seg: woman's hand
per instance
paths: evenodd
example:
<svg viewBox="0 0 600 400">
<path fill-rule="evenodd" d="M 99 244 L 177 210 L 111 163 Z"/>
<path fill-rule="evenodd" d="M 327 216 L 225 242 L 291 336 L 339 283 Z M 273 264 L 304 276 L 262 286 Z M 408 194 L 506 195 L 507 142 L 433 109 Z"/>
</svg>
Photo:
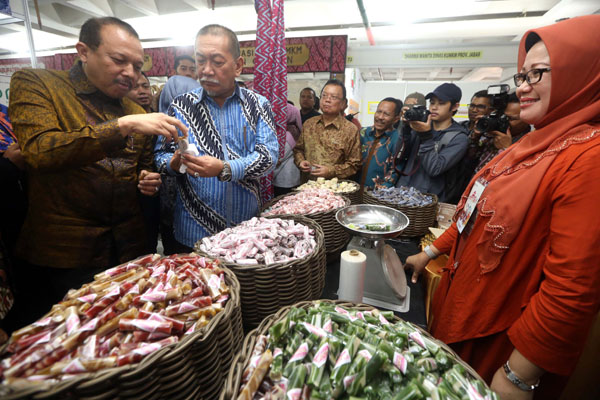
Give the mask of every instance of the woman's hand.
<svg viewBox="0 0 600 400">
<path fill-rule="evenodd" d="M 416 283 L 420 274 L 421 274 L 431 259 L 424 251 L 417 254 L 408 257 L 404 265 L 405 269 L 409 268 L 413 270 L 411 281 L 414 283 Z"/>
<path fill-rule="evenodd" d="M 534 391 L 525 391 L 520 389 L 509 380 L 508 380 L 502 366 L 495 373 L 491 383 L 490 388 L 500 396 L 501 400 L 528 400 L 533 399 Z"/>
</svg>

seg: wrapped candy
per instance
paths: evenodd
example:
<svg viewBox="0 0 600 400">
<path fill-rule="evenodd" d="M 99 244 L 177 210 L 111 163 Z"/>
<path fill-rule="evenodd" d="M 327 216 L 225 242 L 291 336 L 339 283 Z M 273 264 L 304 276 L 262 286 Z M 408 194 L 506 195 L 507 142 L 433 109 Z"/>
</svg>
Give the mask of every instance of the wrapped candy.
<svg viewBox="0 0 600 400">
<path fill-rule="evenodd" d="M 345 202 L 343 198 L 326 189 L 306 189 L 296 194 L 285 196 L 263 213 L 264 216 L 284 214 L 310 214 L 318 212 L 323 212 L 339 208 L 345 206 Z"/>
<path fill-rule="evenodd" d="M 209 238 L 204 238 L 199 245 L 200 250 L 214 257 L 222 257 L 228 262 L 244 265 L 256 265 L 263 264 L 268 265 L 303 258 L 313 252 L 316 247 L 316 242 L 314 238 L 314 231 L 307 226 L 295 222 L 291 220 L 285 220 L 277 218 L 264 218 L 260 217 L 246 221 L 233 228 L 229 228 Z"/>
<path fill-rule="evenodd" d="M 30 382 L 52 382 L 103 369 L 138 362 L 147 355 L 163 347 L 177 342 L 183 335 L 192 333 L 207 325 L 212 317 L 222 311 L 229 297 L 229 289 L 225 283 L 224 273 L 216 262 L 195 255 L 162 257 L 156 255 L 149 255 L 113 268 L 95 276 L 95 280 L 76 290 L 70 290 L 64 300 L 53 306 L 50 312 L 38 321 L 14 333 L 5 349 L 0 364 L 1 379 L 9 384 L 26 380 Z"/>
</svg>

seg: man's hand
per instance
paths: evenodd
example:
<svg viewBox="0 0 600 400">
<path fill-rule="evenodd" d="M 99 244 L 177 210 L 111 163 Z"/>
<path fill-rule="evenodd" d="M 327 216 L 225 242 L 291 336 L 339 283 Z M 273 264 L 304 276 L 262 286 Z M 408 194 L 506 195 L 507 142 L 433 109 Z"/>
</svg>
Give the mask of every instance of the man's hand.
<svg viewBox="0 0 600 400">
<path fill-rule="evenodd" d="M 24 170 L 26 166 L 26 163 L 19 146 L 17 143 L 12 143 L 6 150 L 3 154 L 3 157 L 7 158 L 16 166 L 21 170 Z"/>
<path fill-rule="evenodd" d="M 188 154 L 183 154 L 181 157 L 183 162 L 187 167 L 187 173 L 195 177 L 215 177 L 219 175 L 223 169 L 224 163 L 222 160 L 209 156 L 200 156 L 196 157 Z"/>
<path fill-rule="evenodd" d="M 423 133 L 427 132 L 431 130 L 431 114 L 429 114 L 426 122 L 416 121 L 410 121 L 409 124 L 412 129 L 417 132 L 421 132 Z"/>
<path fill-rule="evenodd" d="M 499 150 L 501 150 L 506 149 L 512 145 L 512 136 L 510 133 L 510 129 L 508 129 L 506 133 L 503 133 L 499 131 L 491 131 L 490 134 L 493 135 L 493 142 L 495 147 Z"/>
<path fill-rule="evenodd" d="M 182 163 L 181 152 L 180 150 L 176 150 L 172 158 L 171 157 L 170 165 L 169 165 L 172 170 L 178 173 L 179 173 L 179 170 Z"/>
<path fill-rule="evenodd" d="M 310 172 L 311 170 L 311 164 L 306 160 L 300 162 L 299 167 L 302 172 Z"/>
<path fill-rule="evenodd" d="M 319 165 L 317 164 L 313 164 L 313 168 L 310 173 L 314 176 L 326 178 L 330 176 L 331 172 L 331 167 Z"/>
<path fill-rule="evenodd" d="M 175 118 L 161 113 L 151 113 L 149 114 L 134 114 L 125 116 L 118 119 L 118 122 L 121 134 L 125 137 L 134 133 L 149 135 L 160 135 L 165 137 L 167 142 L 178 141 L 178 136 L 177 127 L 187 137 L 188 128 L 182 122 Z"/>
<path fill-rule="evenodd" d="M 423 271 L 429 262 L 430 260 L 429 256 L 425 252 L 421 252 L 414 255 L 409 256 L 406 260 L 404 267 L 405 269 L 409 268 L 413 270 L 413 273 L 411 279 L 412 283 L 416 283 L 419 276 Z"/>
<path fill-rule="evenodd" d="M 142 170 L 140 173 L 139 178 L 138 188 L 142 194 L 149 196 L 154 196 L 159 190 L 162 181 L 159 173 L 150 172 L 146 170 Z"/>
</svg>

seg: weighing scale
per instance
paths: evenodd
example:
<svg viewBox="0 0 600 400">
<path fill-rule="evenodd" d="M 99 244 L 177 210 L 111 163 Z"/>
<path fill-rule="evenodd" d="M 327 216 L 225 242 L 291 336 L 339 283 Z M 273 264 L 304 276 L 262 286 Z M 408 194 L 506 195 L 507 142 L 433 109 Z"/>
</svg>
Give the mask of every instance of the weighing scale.
<svg viewBox="0 0 600 400">
<path fill-rule="evenodd" d="M 347 247 L 348 250 L 355 249 L 366 255 L 366 267 L 364 281 L 363 303 L 400 312 L 407 312 L 409 308 L 410 289 L 407 285 L 404 268 L 394 248 L 385 243 L 385 239 L 398 236 L 409 224 L 409 218 L 400 211 L 385 206 L 361 204 L 362 205 L 352 205 L 339 210 L 336 214 L 336 220 L 353 236 Z M 374 231 L 359 228 L 373 224 L 383 224 L 389 226 L 389 231 Z"/>
</svg>

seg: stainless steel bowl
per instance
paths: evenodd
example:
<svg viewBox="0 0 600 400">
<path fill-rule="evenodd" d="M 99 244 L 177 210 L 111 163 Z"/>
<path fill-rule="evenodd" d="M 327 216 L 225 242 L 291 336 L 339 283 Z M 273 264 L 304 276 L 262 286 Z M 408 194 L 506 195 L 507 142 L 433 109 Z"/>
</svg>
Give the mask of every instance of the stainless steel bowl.
<svg viewBox="0 0 600 400">
<path fill-rule="evenodd" d="M 403 213 L 395 209 L 386 206 L 374 205 L 360 204 L 348 206 L 337 211 L 336 216 L 336 220 L 352 235 L 375 239 L 381 239 L 395 237 L 408 227 L 409 223 L 408 217 Z M 363 225 L 381 223 L 390 224 L 390 231 L 381 232 L 364 230 L 349 228 L 348 224 L 359 224 Z"/>
</svg>

